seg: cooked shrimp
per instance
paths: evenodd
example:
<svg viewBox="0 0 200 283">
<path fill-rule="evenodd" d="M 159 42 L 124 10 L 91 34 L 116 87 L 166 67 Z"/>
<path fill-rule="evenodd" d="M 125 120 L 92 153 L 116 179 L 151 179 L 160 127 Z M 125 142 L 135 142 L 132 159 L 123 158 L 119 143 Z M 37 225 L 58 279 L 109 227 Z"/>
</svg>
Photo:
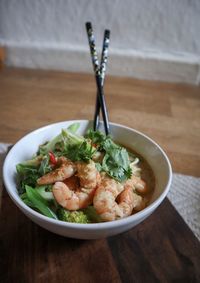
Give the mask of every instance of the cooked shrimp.
<svg viewBox="0 0 200 283">
<path fill-rule="evenodd" d="M 134 194 L 132 188 L 128 187 L 126 187 L 119 195 L 117 198 L 117 200 L 121 209 L 123 210 L 123 217 L 125 217 L 131 215 L 133 209 L 136 204 L 135 201 Z"/>
<path fill-rule="evenodd" d="M 97 212 L 104 221 L 110 221 L 128 216 L 131 214 L 134 206 L 134 201 L 133 197 L 134 197 L 132 188 L 128 187 L 124 190 L 124 189 L 123 185 L 113 179 L 109 178 L 110 177 L 105 177 L 97 189 L 94 196 L 93 203 L 94 206 Z M 116 200 L 118 196 L 118 204 Z"/>
<path fill-rule="evenodd" d="M 53 186 L 52 192 L 56 200 L 60 205 L 69 210 L 76 210 L 84 208 L 91 204 L 93 199 L 94 194 L 97 186 L 100 180 L 100 175 L 95 166 L 95 164 L 92 160 L 88 164 L 83 162 L 77 162 L 77 176 L 79 179 L 80 183 L 80 187 L 70 189 L 70 186 L 67 185 L 67 181 L 63 182 L 56 182 Z"/>
<path fill-rule="evenodd" d="M 138 212 L 139 211 L 143 210 L 144 209 L 146 205 L 144 199 L 139 195 L 133 192 L 134 197 L 133 210 Z"/>
<path fill-rule="evenodd" d="M 75 174 L 76 170 L 76 167 L 74 163 L 68 159 L 64 157 L 59 157 L 57 163 L 59 167 L 52 171 L 47 174 L 46 174 L 38 179 L 37 182 L 39 185 L 52 184 L 58 181 L 62 181 L 70 177 Z"/>
<path fill-rule="evenodd" d="M 78 162 L 76 163 L 77 169 L 77 176 L 79 177 L 80 181 L 80 185 L 85 188 L 88 189 L 96 188 L 100 181 L 100 175 L 96 168 L 95 164 L 92 160 L 88 163 L 82 162 Z"/>
<path fill-rule="evenodd" d="M 87 207 L 90 203 L 91 205 L 93 197 L 95 190 L 95 188 L 91 189 L 79 188 L 74 191 L 69 189 L 69 187 L 63 182 L 56 182 L 53 186 L 52 192 L 56 200 L 60 205 L 66 209 L 71 210 L 76 210 L 81 209 Z"/>
<path fill-rule="evenodd" d="M 72 176 L 71 177 L 64 180 L 63 183 L 64 183 L 68 186 L 70 190 L 76 190 L 79 186 L 80 188 L 80 182 L 78 177 L 74 175 Z"/>
<path fill-rule="evenodd" d="M 106 221 L 110 221 L 126 217 L 132 214 L 132 210 L 138 211 L 142 210 L 145 206 L 145 204 L 142 197 L 135 193 L 133 189 L 134 187 L 141 188 L 140 184 L 143 184 L 143 182 L 140 178 L 136 179 L 132 177 L 132 178 L 127 181 L 123 184 L 121 184 L 113 179 L 108 177 L 104 177 L 101 183 L 97 189 L 94 196 L 93 204 L 97 212 L 100 216 L 102 220 Z"/>
<path fill-rule="evenodd" d="M 132 175 L 132 177 L 126 181 L 125 186 L 127 185 L 130 186 L 134 187 L 135 191 L 139 193 L 140 194 L 144 194 L 148 192 L 148 189 L 146 184 L 145 181 L 143 181 L 140 177 Z"/>
<path fill-rule="evenodd" d="M 140 195 L 147 193 L 148 191 L 148 189 L 146 183 L 139 177 L 132 175 L 130 179 L 129 179 L 125 182 L 124 187 L 125 189 L 130 188 L 133 192 L 133 208 L 135 211 L 139 211 L 145 208 L 145 202 L 142 197 L 136 193 L 142 194 Z"/>
</svg>

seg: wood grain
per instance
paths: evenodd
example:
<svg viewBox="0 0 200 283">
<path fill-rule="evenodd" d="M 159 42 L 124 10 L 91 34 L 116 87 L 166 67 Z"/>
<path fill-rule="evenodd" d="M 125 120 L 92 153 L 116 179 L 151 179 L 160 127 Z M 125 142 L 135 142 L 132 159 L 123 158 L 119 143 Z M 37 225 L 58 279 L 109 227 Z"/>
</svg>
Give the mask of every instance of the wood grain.
<svg viewBox="0 0 200 283">
<path fill-rule="evenodd" d="M 48 281 L 49 283 L 66 282 L 73 283 L 104 282 L 121 282 L 125 283 L 134 282 L 200 282 L 200 244 L 193 234 L 172 206 L 167 200 L 145 221 L 129 231 L 120 235 L 106 239 L 88 241 L 65 238 L 46 231 L 26 218 L 12 202 L 6 193 L 4 192 L 2 209 L 0 219 L 0 239 L 1 243 L 0 248 L 0 261 L 1 267 L 0 282 L 7 283 L 13 282 L 28 283 L 44 283 Z"/>
<path fill-rule="evenodd" d="M 200 141 L 200 87 L 185 85 L 142 81 L 133 79 L 125 78 L 108 77 L 105 86 L 106 101 L 108 105 L 109 115 L 111 121 L 129 126 L 143 132 L 151 137 L 159 144 L 160 144 L 170 157 L 174 171 L 195 176 L 200 176 L 200 172 L 198 165 L 200 162 L 200 153 L 199 149 Z M 2 106 L 0 113 L 0 141 L 14 143 L 24 135 L 29 132 L 41 126 L 54 122 L 72 119 L 92 119 L 94 110 L 96 89 L 93 75 L 68 73 L 62 72 L 5 68 L 0 73 L 0 102 Z"/>
<path fill-rule="evenodd" d="M 127 232 L 111 238 L 92 241 L 84 241 L 57 236 L 39 227 L 25 217 L 13 203 L 4 190 L 0 218 L 0 282 L 40 283 L 69 282 L 67 283 L 120 282 L 126 283 L 133 282 L 200 282 L 200 244 L 191 231 L 167 199 L 163 203 L 151 216 L 139 225 Z M 111 121 L 130 126 L 145 133 L 154 139 L 165 149 L 171 160 L 174 171 L 200 177 L 199 165 L 200 161 L 199 141 L 200 137 L 200 88 L 193 86 L 141 81 L 132 79 L 107 77 L 105 92 Z M 92 119 L 96 92 L 94 79 L 91 75 L 60 72 L 4 68 L 0 73 L 0 142 L 9 142 L 14 143 L 27 133 L 39 127 L 53 122 L 71 119 Z"/>
<path fill-rule="evenodd" d="M 198 240 L 193 243 L 189 240 L 191 237 L 189 229 L 185 229 L 183 221 L 168 201 L 166 200 L 156 213 L 155 213 L 147 220 L 135 228 L 122 235 L 108 239 L 109 247 L 110 247 L 122 280 L 124 282 L 134 282 L 135 278 L 139 278 L 138 282 L 199 282 L 200 278 L 199 266 L 200 260 L 200 255 L 196 254 L 199 247 Z"/>
</svg>

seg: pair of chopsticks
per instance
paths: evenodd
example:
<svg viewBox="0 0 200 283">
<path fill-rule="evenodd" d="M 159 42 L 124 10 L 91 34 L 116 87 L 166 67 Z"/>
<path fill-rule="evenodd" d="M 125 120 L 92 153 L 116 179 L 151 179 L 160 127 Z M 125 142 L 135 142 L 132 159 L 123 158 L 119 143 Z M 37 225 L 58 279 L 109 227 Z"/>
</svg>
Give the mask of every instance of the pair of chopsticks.
<svg viewBox="0 0 200 283">
<path fill-rule="evenodd" d="M 89 21 L 86 24 L 86 29 L 88 37 L 89 44 L 92 61 L 94 71 L 96 80 L 97 90 L 96 102 L 94 118 L 94 123 L 93 127 L 95 131 L 96 131 L 99 125 L 99 121 L 100 109 L 101 108 L 104 125 L 106 135 L 110 134 L 109 124 L 108 119 L 108 115 L 105 101 L 103 88 L 104 84 L 105 74 L 106 70 L 106 66 L 108 55 L 108 49 L 110 36 L 110 32 L 109 30 L 105 30 L 104 35 L 102 52 L 101 57 L 101 63 L 99 67 L 99 65 L 96 47 L 95 42 L 92 25 Z"/>
</svg>

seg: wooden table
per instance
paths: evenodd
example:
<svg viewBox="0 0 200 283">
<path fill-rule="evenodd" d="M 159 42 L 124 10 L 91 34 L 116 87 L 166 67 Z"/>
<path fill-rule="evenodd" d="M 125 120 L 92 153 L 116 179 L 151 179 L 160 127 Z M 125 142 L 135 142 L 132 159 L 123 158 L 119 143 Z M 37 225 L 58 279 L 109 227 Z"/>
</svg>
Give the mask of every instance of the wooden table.
<svg viewBox="0 0 200 283">
<path fill-rule="evenodd" d="M 167 199 L 163 203 L 148 219 L 133 229 L 120 235 L 106 239 L 89 241 L 70 239 L 55 235 L 39 227 L 26 218 L 12 202 L 4 190 L 1 210 L 0 251 L 0 257 L 1 265 L 0 282 L 120 282 L 200 282 L 200 244 L 188 227 Z M 171 160 L 174 171 L 195 176 L 200 176 L 199 164 L 200 160 L 199 142 L 200 138 L 200 88 L 192 86 L 141 81 L 132 79 L 108 77 L 105 90 L 110 120 L 119 123 L 135 128 L 149 135 L 163 147 Z M 93 119 L 93 114 L 96 89 L 93 76 L 82 74 L 76 74 L 61 72 L 39 71 L 7 68 L 0 72 L 0 142 L 7 142 L 14 143 L 25 134 L 41 126 L 54 122 L 71 119 Z"/>
</svg>

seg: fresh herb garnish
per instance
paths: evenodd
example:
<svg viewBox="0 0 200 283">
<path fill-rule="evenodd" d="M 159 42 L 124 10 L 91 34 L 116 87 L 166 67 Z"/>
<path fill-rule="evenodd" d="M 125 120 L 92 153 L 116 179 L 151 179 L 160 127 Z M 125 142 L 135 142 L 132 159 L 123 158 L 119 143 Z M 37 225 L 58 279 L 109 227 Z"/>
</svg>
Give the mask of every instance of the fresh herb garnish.
<svg viewBox="0 0 200 283">
<path fill-rule="evenodd" d="M 105 152 L 101 167 L 101 170 L 104 171 L 113 178 L 120 182 L 124 181 L 131 177 L 132 171 L 130 167 L 130 163 L 128 154 L 127 150 L 119 145 L 113 142 L 110 136 L 106 136 L 102 133 L 98 131 L 94 131 L 90 129 L 85 136 L 89 139 L 91 139 L 92 143 L 100 150 Z M 97 165 L 98 170 L 100 170 L 100 164 Z"/>
<path fill-rule="evenodd" d="M 95 131 L 91 129 L 89 129 L 86 134 L 85 137 L 86 139 L 90 139 L 94 145 L 95 145 L 99 148 L 97 149 L 102 149 L 102 146 L 104 143 L 109 137 L 110 136 L 105 136 L 102 132 L 98 131 Z"/>
<path fill-rule="evenodd" d="M 66 146 L 66 148 L 64 152 L 65 157 L 66 156 L 73 161 L 83 161 L 87 162 L 91 159 L 93 155 L 96 150 L 91 144 L 89 144 L 85 141 L 80 144 L 81 145 L 77 144 Z"/>
<path fill-rule="evenodd" d="M 45 155 L 49 153 L 50 151 L 54 151 L 56 144 L 57 144 L 63 141 L 63 132 L 66 132 L 64 131 L 71 133 L 73 136 L 78 129 L 80 125 L 80 123 L 73 123 L 73 124 L 69 126 L 66 130 L 62 130 L 62 132 L 51 140 L 42 145 L 40 145 L 39 149 L 37 154 L 40 155 Z"/>
<path fill-rule="evenodd" d="M 31 165 L 28 165 L 20 163 L 20 164 L 17 165 L 16 168 L 18 176 L 18 184 L 19 182 L 18 188 L 19 194 L 23 194 L 25 191 L 25 186 L 28 185 L 33 187 L 36 185 L 37 181 L 37 180 L 40 176 L 38 169 Z"/>
<path fill-rule="evenodd" d="M 91 142 L 90 142 L 83 137 L 75 134 L 70 131 L 66 130 L 62 130 L 62 141 L 58 144 L 57 145 L 58 155 L 61 154 L 65 156 L 73 161 L 83 161 L 88 162 L 96 151 L 96 148 L 92 146 Z"/>
<path fill-rule="evenodd" d="M 50 172 L 51 170 L 52 172 L 52 168 L 49 163 L 49 155 L 48 155 L 46 156 L 45 156 L 41 162 L 41 163 L 38 170 L 39 174 L 42 176 Z"/>
</svg>

